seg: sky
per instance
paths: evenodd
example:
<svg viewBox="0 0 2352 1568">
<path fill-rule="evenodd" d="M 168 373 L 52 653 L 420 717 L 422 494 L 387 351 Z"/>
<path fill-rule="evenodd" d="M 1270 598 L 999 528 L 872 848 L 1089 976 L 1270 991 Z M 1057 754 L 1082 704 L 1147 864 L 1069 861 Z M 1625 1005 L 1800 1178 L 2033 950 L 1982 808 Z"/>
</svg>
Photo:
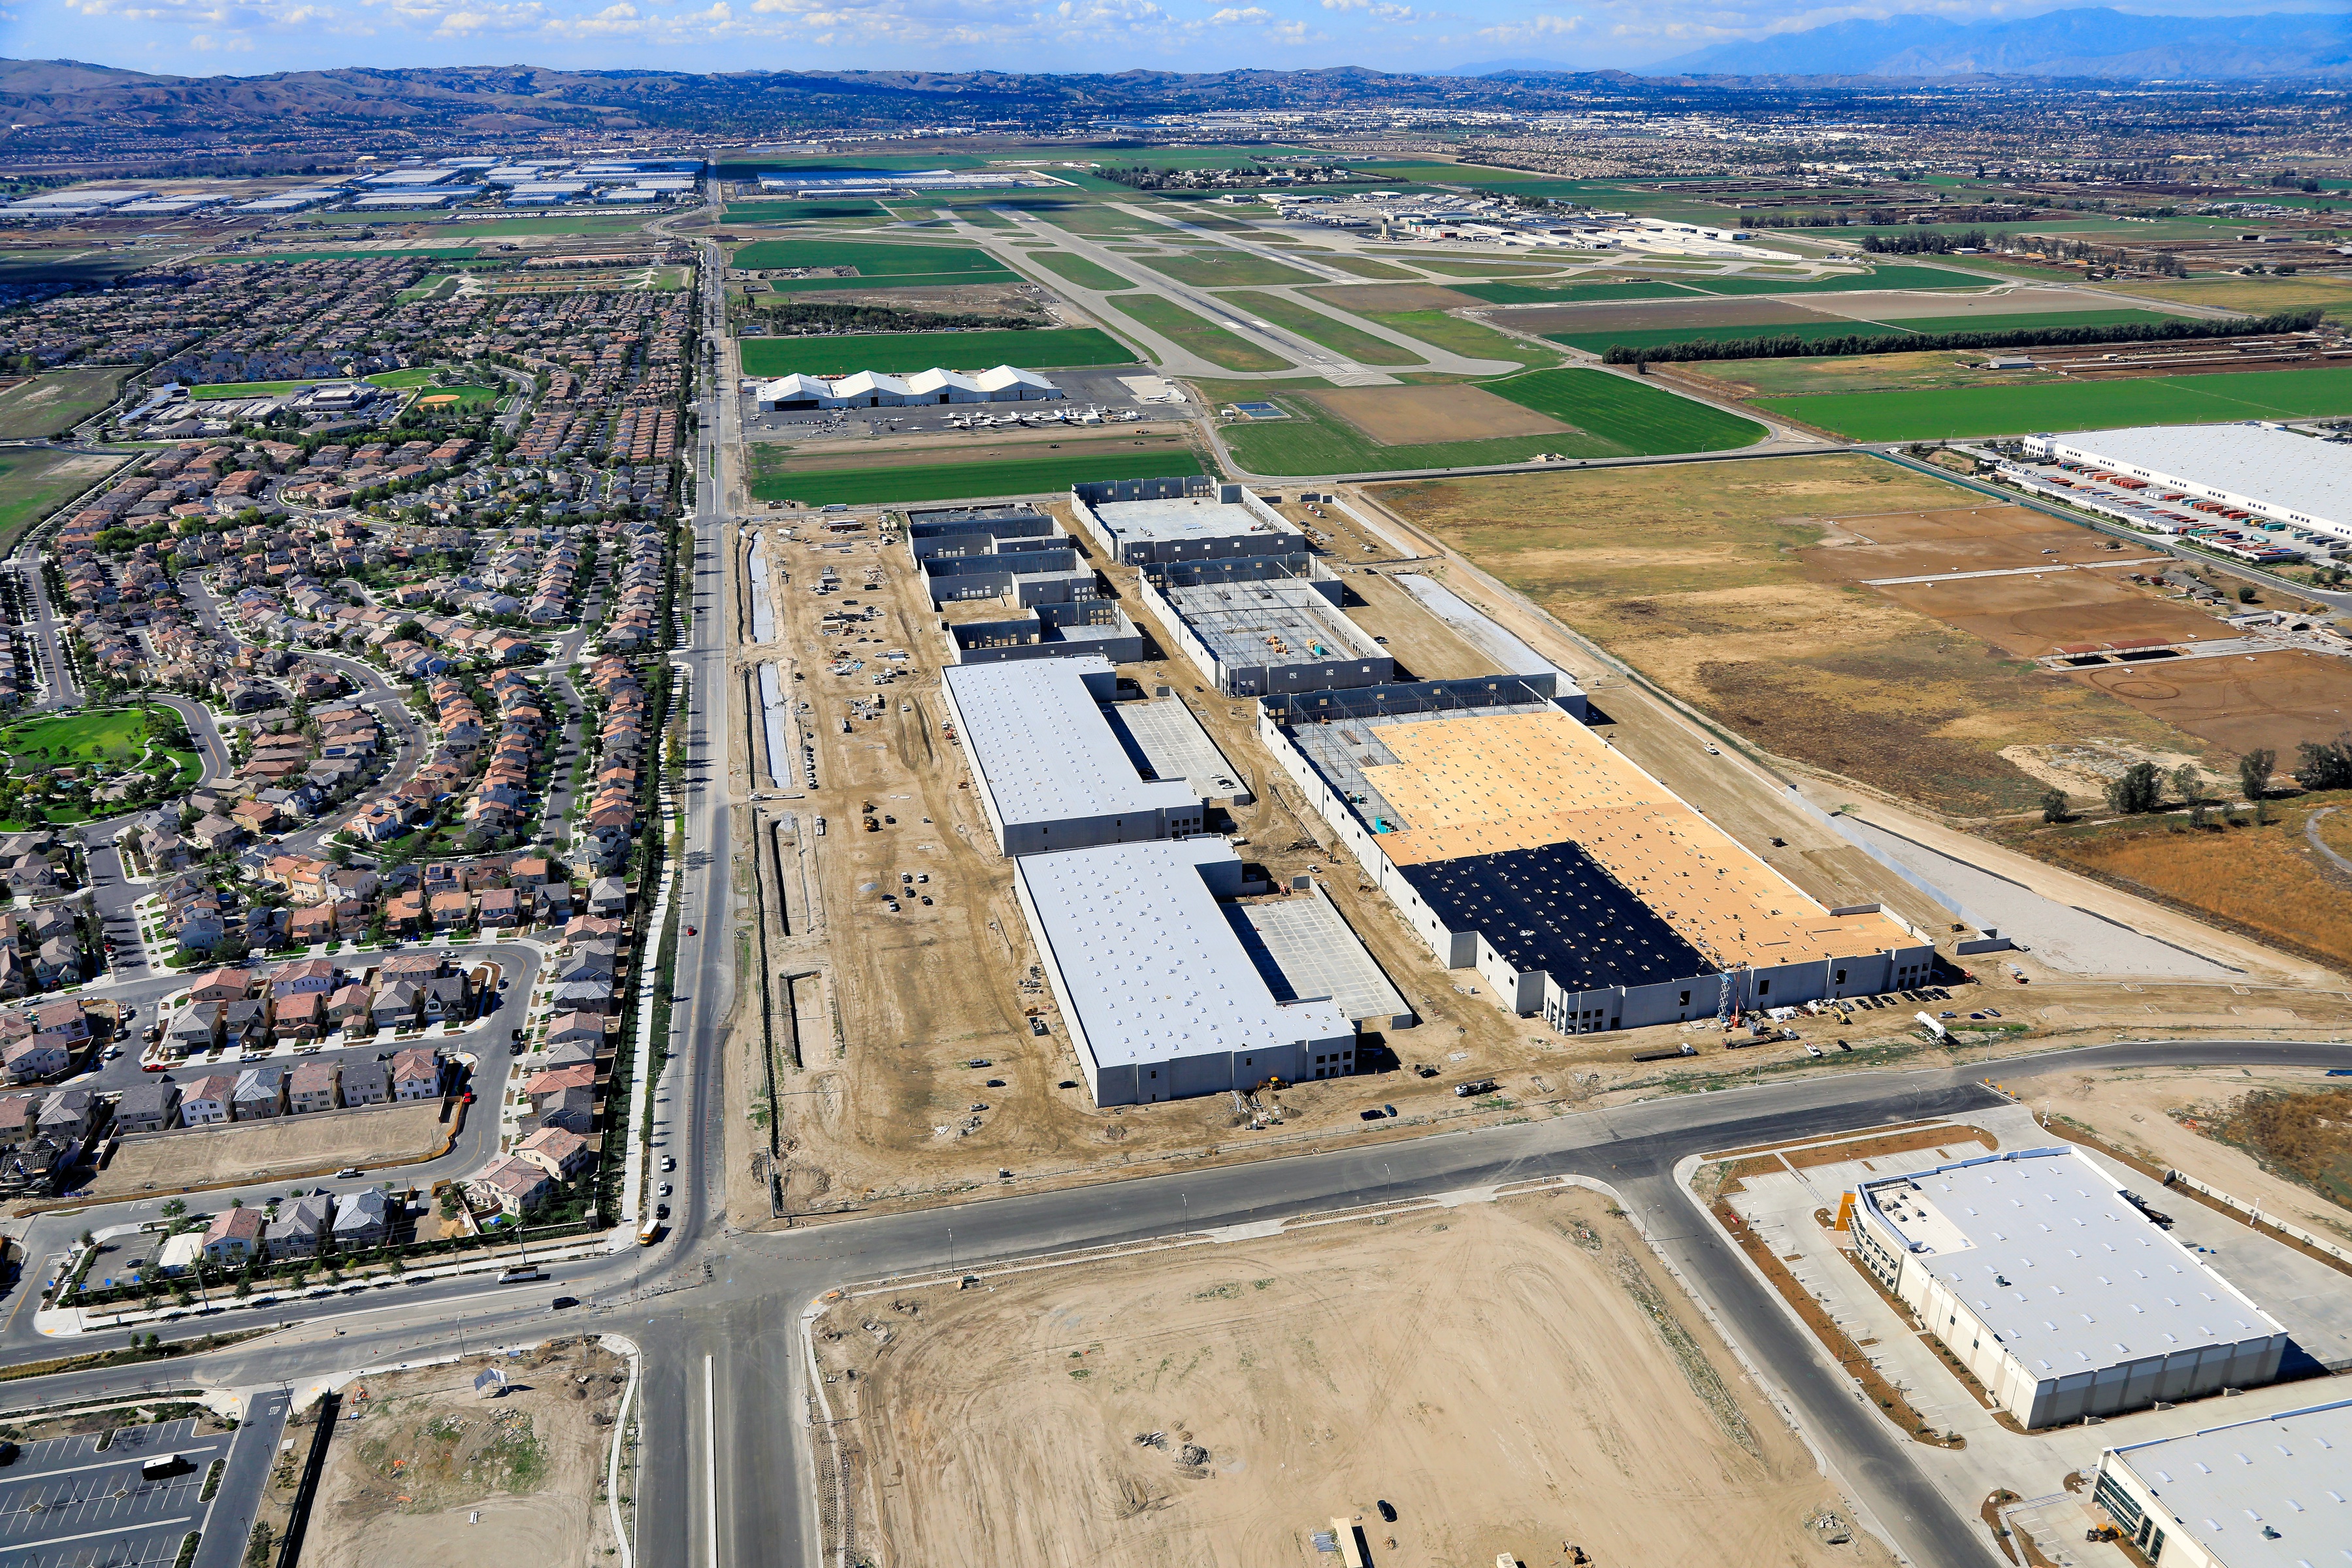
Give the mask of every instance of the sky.
<svg viewBox="0 0 2352 1568">
<path fill-rule="evenodd" d="M 1303 68 L 1347 65 L 1405 71 L 1440 71 L 1494 62 L 1555 64 L 1564 68 L 1633 68 L 1727 41 L 1905 13 L 1965 22 L 2024 17 L 2061 6 L 2027 0 L 0 0 L 0 58 L 64 58 L 153 72 L 205 75 L 340 68 L 529 64 L 569 68 L 758 69 L 870 68 L 1094 72 L 1129 69 Z M 2128 0 L 2117 9 L 2217 16 L 2340 7 L 2301 0 Z"/>
</svg>

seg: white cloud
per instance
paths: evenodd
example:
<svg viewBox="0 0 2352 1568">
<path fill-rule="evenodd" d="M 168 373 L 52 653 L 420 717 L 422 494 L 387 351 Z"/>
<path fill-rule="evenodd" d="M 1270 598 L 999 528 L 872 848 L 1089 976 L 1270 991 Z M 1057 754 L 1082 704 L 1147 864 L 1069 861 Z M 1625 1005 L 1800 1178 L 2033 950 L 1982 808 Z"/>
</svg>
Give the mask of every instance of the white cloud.
<svg viewBox="0 0 2352 1568">
<path fill-rule="evenodd" d="M 1548 14 L 1541 14 L 1523 20 L 1478 29 L 1476 36 L 1490 42 L 1503 44 L 1520 44 L 1574 36 L 1585 31 L 1586 22 L 1581 15 L 1567 17 Z"/>
</svg>

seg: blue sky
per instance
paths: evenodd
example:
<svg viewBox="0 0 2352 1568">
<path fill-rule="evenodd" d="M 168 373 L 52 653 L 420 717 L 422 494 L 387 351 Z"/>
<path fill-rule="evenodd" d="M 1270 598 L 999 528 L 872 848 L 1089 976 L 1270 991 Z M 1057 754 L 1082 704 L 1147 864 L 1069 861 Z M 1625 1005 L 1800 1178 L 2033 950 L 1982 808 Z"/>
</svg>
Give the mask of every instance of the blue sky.
<svg viewBox="0 0 2352 1568">
<path fill-rule="evenodd" d="M 1499 0 L 1428 4 L 1390 0 L 0 0 L 0 55 L 19 58 L 69 58 L 156 72 L 245 75 L 303 68 L 524 63 L 563 68 L 715 70 L 863 68 L 1076 71 L 1347 66 L 1423 71 L 1500 59 L 1551 61 L 1569 68 L 1635 67 L 1722 41 L 1906 12 L 1967 21 L 2027 16 L 2056 7 L 1997 0 L 1930 0 L 1925 4 L 1822 3 L 1818 0 Z M 2294 0 L 2216 5 L 2207 1 L 2177 8 L 2204 15 L 2305 9 Z M 2170 12 L 2176 5 L 2158 0 L 2127 8 Z"/>
</svg>

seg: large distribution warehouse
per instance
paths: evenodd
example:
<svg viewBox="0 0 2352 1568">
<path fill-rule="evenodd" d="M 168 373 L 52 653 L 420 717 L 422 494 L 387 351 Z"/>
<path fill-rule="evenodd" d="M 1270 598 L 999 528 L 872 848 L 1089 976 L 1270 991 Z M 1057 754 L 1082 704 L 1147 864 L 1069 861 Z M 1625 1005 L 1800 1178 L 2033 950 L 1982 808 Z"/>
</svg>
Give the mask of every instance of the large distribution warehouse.
<svg viewBox="0 0 2352 1568">
<path fill-rule="evenodd" d="M 1994 1154 L 1868 1184 L 1856 1193 L 1852 1223 L 1858 1257 L 2022 1425 L 2040 1427 L 2268 1383 L 2277 1377 L 2288 1336 L 2283 1327 L 2139 1211 L 2085 1154 L 2067 1145 Z"/>
<path fill-rule="evenodd" d="M 1935 953 L 1930 941 L 1874 906 L 1827 910 L 1565 711 L 1549 677 L 1510 676 L 1268 698 L 1261 702 L 1260 739 L 1444 965 L 1477 968 L 1504 1006 L 1571 1034 L 1640 1027 L 1745 1009 L 1873 994 L 1926 984 Z"/>
<path fill-rule="evenodd" d="M 1073 486 L 1070 498 L 1073 513 L 1082 528 L 1118 563 L 1139 566 L 1223 557 L 1303 554 L 1309 548 L 1304 534 L 1243 486 L 1200 477 L 1176 478 L 1096 482 Z"/>
<path fill-rule="evenodd" d="M 2147 1563 L 2169 1568 L 2316 1568 L 2352 1561 L 2352 1401 L 2336 1401 L 2105 1451 L 2093 1497 Z"/>
<path fill-rule="evenodd" d="M 2143 427 L 2031 437 L 2022 443 L 2029 455 L 2055 462 L 2080 462 L 2276 521 L 2352 541 L 2352 447 L 2300 435 L 2281 427 L 2243 425 Z"/>
</svg>

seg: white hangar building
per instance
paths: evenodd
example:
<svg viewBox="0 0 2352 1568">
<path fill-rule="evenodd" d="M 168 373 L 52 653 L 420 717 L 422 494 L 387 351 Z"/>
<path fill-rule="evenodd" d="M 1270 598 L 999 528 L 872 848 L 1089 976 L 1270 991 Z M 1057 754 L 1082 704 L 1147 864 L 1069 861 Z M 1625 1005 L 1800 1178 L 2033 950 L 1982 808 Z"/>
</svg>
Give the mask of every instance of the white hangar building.
<svg viewBox="0 0 2352 1568">
<path fill-rule="evenodd" d="M 2147 1562 L 2170 1568 L 2310 1568 L 2352 1561 L 2352 1401 L 2337 1401 L 2105 1451 L 2093 1496 Z"/>
<path fill-rule="evenodd" d="M 1865 1184 L 1855 1193 L 1852 1226 L 1858 1257 L 1888 1289 L 1907 1303 L 2003 1406 L 2028 1428 L 2037 1428 L 2272 1382 L 2278 1373 L 2289 1334 L 2280 1324 L 2135 1207 L 2089 1158 L 2070 1146 L 1990 1155 Z"/>
<path fill-rule="evenodd" d="M 761 411 L 800 409 L 931 405 L 950 404 L 1062 400 L 1066 395 L 1052 382 L 1032 371 L 1003 365 L 971 374 L 933 368 L 903 377 L 865 371 L 835 379 L 797 374 L 761 384 L 756 395 Z"/>
<path fill-rule="evenodd" d="M 2029 437 L 2022 444 L 2029 455 L 2057 462 L 2078 462 L 2282 522 L 2352 541 L 2352 447 L 2273 427 L 2237 423 L 2233 425 L 2143 427 Z"/>
<path fill-rule="evenodd" d="M 1271 1077 L 1296 1083 L 1353 1074 L 1357 1028 L 1339 1002 L 1328 999 L 1279 1002 L 1216 900 L 1242 893 L 1244 867 L 1236 852 L 1219 837 L 1108 845 L 1068 852 L 1024 856 L 1014 862 L 1015 893 L 1040 952 L 1087 1085 L 1097 1105 L 1139 1104 L 1257 1087 Z"/>
</svg>

